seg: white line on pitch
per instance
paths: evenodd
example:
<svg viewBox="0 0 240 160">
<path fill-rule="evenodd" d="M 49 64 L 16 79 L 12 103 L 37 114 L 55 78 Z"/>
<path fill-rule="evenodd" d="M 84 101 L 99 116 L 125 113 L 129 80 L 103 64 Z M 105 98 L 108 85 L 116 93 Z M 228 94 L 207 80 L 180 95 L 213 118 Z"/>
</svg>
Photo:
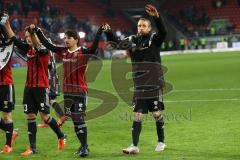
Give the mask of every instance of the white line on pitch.
<svg viewBox="0 0 240 160">
<path fill-rule="evenodd" d="M 176 103 L 181 102 L 179 103 L 186 102 L 211 102 L 226 101 L 240 101 L 240 99 L 236 98 L 232 98 L 234 99 L 206 99 L 192 100 L 171 100 L 165 101 L 163 102 L 172 103 Z"/>
<path fill-rule="evenodd" d="M 170 92 L 196 92 L 194 91 L 198 92 L 211 91 L 240 91 L 240 88 L 211 88 L 207 89 L 175 89 Z"/>
</svg>

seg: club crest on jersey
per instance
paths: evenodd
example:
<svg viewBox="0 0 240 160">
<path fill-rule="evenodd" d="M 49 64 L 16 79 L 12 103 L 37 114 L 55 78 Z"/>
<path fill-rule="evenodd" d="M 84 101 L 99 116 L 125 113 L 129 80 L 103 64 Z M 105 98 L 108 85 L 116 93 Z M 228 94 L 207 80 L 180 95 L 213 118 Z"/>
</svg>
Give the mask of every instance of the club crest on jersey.
<svg viewBox="0 0 240 160">
<path fill-rule="evenodd" d="M 4 101 L 4 102 L 5 107 L 8 103 L 8 101 Z"/>
</svg>

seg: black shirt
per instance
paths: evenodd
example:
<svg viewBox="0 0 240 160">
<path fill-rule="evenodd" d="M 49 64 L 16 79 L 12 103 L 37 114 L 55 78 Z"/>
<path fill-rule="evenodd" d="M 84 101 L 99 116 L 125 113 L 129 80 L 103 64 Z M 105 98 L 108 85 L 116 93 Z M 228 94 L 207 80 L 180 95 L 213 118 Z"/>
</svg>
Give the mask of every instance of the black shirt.
<svg viewBox="0 0 240 160">
<path fill-rule="evenodd" d="M 165 38 L 167 33 L 161 17 L 157 18 L 154 18 L 154 21 L 159 32 L 155 33 L 150 33 L 146 35 L 133 35 L 127 38 L 132 44 L 132 48 L 129 49 L 129 51 L 132 63 L 133 80 L 134 82 L 135 92 L 139 91 L 143 91 L 144 92 L 147 90 L 162 90 L 163 84 L 163 74 L 162 70 L 161 63 L 160 51 L 161 45 Z M 112 32 L 107 32 L 106 35 L 108 40 L 111 41 L 119 42 L 113 34 Z"/>
</svg>

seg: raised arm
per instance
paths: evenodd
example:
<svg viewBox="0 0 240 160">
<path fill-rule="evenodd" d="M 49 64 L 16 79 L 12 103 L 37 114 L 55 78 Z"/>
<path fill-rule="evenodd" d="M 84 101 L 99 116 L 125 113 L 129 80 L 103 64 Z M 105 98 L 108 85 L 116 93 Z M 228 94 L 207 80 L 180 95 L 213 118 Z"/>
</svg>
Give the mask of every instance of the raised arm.
<svg viewBox="0 0 240 160">
<path fill-rule="evenodd" d="M 115 36 L 109 24 L 107 24 L 107 23 L 103 25 L 103 30 L 107 38 L 107 41 L 110 41 L 119 43 L 120 40 Z"/>
<path fill-rule="evenodd" d="M 8 39 L 8 35 L 4 26 L 0 25 L 0 39 L 4 41 L 7 41 Z"/>
<path fill-rule="evenodd" d="M 25 52 L 26 52 L 29 47 L 29 46 L 28 44 L 24 42 L 19 39 L 16 38 L 15 34 L 12 29 L 10 25 L 9 19 L 8 19 L 5 24 L 5 28 L 8 35 L 8 38 L 11 39 L 12 39 L 12 40 L 17 47 L 21 50 Z"/>
<path fill-rule="evenodd" d="M 84 53 L 87 54 L 95 54 L 96 51 L 98 47 L 98 45 L 100 38 L 101 35 L 103 30 L 103 26 L 99 27 L 99 28 L 96 34 L 93 42 L 91 46 L 91 47 L 84 49 Z"/>
<path fill-rule="evenodd" d="M 157 45 L 161 46 L 161 45 L 165 38 L 167 34 L 167 31 L 166 31 L 162 17 L 161 16 L 158 18 L 154 18 L 155 23 L 158 30 L 157 34 L 153 37 L 153 43 Z"/>
<path fill-rule="evenodd" d="M 67 49 L 65 47 L 61 47 L 54 44 L 50 42 L 49 41 L 43 33 L 41 29 L 40 28 L 35 26 L 36 25 L 31 25 L 31 29 L 33 29 L 36 33 L 36 34 L 38 37 L 41 43 L 48 49 L 54 52 L 58 53 L 62 51 L 63 49 Z"/>
<path fill-rule="evenodd" d="M 155 35 L 154 35 L 153 39 L 153 43 L 158 46 L 162 46 L 161 45 L 165 38 L 167 34 L 166 29 L 164 25 L 163 20 L 161 16 L 155 7 L 151 5 L 146 5 L 145 10 L 146 8 L 146 12 L 150 15 L 149 16 L 153 17 L 155 23 L 158 30 L 157 34 Z"/>
<path fill-rule="evenodd" d="M 31 24 L 28 28 L 28 33 L 29 31 L 32 42 L 33 46 L 38 50 L 40 54 L 48 54 L 49 53 L 47 49 L 41 44 L 39 39 L 38 38 L 36 34 L 31 28 L 35 27 L 32 25 Z"/>
</svg>

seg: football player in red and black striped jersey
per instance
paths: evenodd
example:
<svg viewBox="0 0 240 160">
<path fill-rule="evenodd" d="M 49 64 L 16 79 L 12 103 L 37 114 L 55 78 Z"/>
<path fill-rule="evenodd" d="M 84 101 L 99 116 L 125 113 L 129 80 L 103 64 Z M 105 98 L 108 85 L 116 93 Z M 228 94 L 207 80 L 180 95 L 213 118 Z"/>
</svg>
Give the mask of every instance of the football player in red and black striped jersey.
<svg viewBox="0 0 240 160">
<path fill-rule="evenodd" d="M 5 144 L 1 153 L 5 153 L 4 154 L 12 152 L 12 144 L 17 134 L 16 133 L 13 129 L 14 127 L 12 117 L 12 111 L 14 110 L 15 102 L 15 94 L 12 76 L 11 62 L 11 58 L 6 65 L 1 71 L 0 69 L 0 111 L 3 112 L 3 118 L 0 118 L 0 129 L 1 129 L 5 132 L 6 136 L 6 144 Z M 0 31 L 1 47 L 3 47 L 8 44 L 6 44 L 7 37 L 3 34 L 4 32 L 4 27 L 2 26 L 0 26 Z"/>
<path fill-rule="evenodd" d="M 35 30 L 41 42 L 45 47 L 54 52 L 61 57 L 63 64 L 64 73 L 63 88 L 65 107 L 69 111 L 74 124 L 75 132 L 81 144 L 81 145 L 76 154 L 82 157 L 88 156 L 89 151 L 87 141 L 87 127 L 84 118 L 86 109 L 87 93 L 87 83 L 85 77 L 85 73 L 89 57 L 89 56 L 94 54 L 98 46 L 99 39 L 103 29 L 102 25 L 98 31 L 91 47 L 87 48 L 79 46 L 79 42 L 80 38 L 77 32 L 70 30 L 65 33 L 64 41 L 67 46 L 63 47 L 57 46 L 49 42 L 42 32 L 41 29 L 36 27 L 37 26 L 32 25 L 32 29 Z"/>
<path fill-rule="evenodd" d="M 49 115 L 49 95 L 48 97 L 49 90 L 48 69 L 49 55 L 49 51 L 44 47 L 40 43 L 35 33 L 30 31 L 28 26 L 25 32 L 25 38 L 26 42 L 23 41 L 15 37 L 15 35 L 10 25 L 9 21 L 6 21 L 5 27 L 9 37 L 19 49 L 26 53 L 27 57 L 27 79 L 25 84 L 24 97 L 23 99 L 24 111 L 27 115 L 28 125 L 28 133 L 30 145 L 25 152 L 21 153 L 22 156 L 27 156 L 36 153 L 36 134 L 37 130 L 36 123 L 36 116 L 39 111 L 40 115 L 45 122 L 49 124 L 49 125 L 56 134 L 58 138 L 58 149 L 62 150 L 64 148 L 65 136 L 60 129 L 55 119 Z"/>
<path fill-rule="evenodd" d="M 60 83 L 59 76 L 57 72 L 57 69 L 55 57 L 55 53 L 51 52 L 50 53 L 50 59 L 48 67 L 49 77 L 49 79 L 50 93 L 49 92 L 50 103 L 52 107 L 55 111 L 56 113 L 59 117 L 57 124 L 60 126 L 62 126 L 67 119 L 67 117 L 64 112 L 64 110 L 56 100 L 59 95 L 60 97 Z M 49 127 L 49 125 L 45 123 L 42 123 L 38 124 L 38 127 L 43 127 L 41 128 Z"/>
</svg>

